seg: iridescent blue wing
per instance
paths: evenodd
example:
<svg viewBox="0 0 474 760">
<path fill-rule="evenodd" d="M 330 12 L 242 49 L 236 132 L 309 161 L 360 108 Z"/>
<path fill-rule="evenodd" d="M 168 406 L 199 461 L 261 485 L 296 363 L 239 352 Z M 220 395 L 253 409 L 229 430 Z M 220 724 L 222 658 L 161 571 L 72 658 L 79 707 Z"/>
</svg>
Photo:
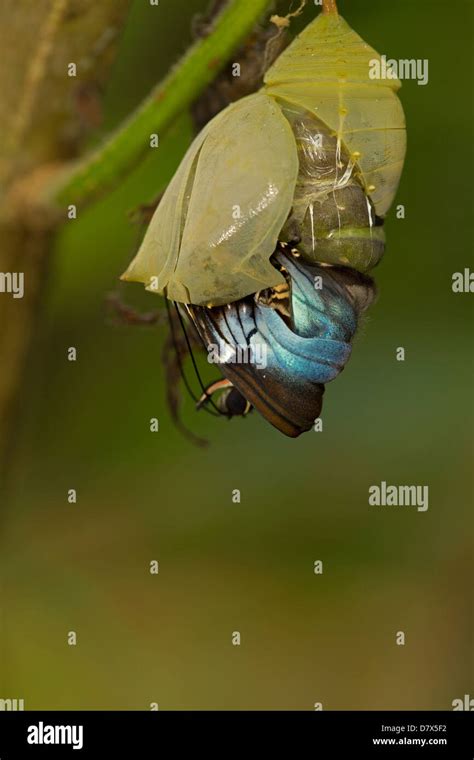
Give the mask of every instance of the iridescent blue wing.
<svg viewBox="0 0 474 760">
<path fill-rule="evenodd" d="M 304 430 L 309 429 L 321 410 L 324 386 L 307 378 L 308 370 L 312 369 L 311 356 L 304 350 L 298 355 L 298 347 L 280 336 L 281 320 L 269 307 L 260 306 L 250 297 L 222 307 L 209 308 L 189 306 L 197 329 L 207 347 L 217 346 L 219 354 L 224 358 L 228 355 L 228 361 L 222 361 L 219 365 L 222 372 L 251 404 L 272 424 L 287 435 L 294 437 Z M 247 363 L 233 361 L 236 349 L 249 348 L 248 355 L 264 357 L 264 362 L 251 361 Z M 277 317 L 273 326 L 267 326 L 266 317 Z"/>
<path fill-rule="evenodd" d="M 274 255 L 274 260 L 290 281 L 291 291 L 291 314 L 294 332 L 302 336 L 341 340 L 345 342 L 351 341 L 357 328 L 358 316 L 371 305 L 375 296 L 375 287 L 373 282 L 368 276 L 360 276 L 354 269 L 332 266 L 320 266 L 307 264 L 300 258 L 280 251 Z"/>
<path fill-rule="evenodd" d="M 220 369 L 248 401 L 273 425 L 288 436 L 294 437 L 311 428 L 321 411 L 325 383 L 333 379 L 342 371 L 351 354 L 351 341 L 355 332 L 360 311 L 369 304 L 373 295 L 372 280 L 351 270 L 305 264 L 280 250 L 274 257 L 274 263 L 285 276 L 287 283 L 286 295 L 271 290 L 219 307 L 212 308 L 189 306 L 189 312 L 207 348 L 218 356 Z"/>
</svg>

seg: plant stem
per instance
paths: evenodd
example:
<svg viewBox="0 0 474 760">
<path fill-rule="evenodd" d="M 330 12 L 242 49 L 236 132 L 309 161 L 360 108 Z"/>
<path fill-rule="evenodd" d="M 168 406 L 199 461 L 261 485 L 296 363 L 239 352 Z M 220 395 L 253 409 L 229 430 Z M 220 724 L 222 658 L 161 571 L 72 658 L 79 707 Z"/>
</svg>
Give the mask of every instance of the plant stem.
<svg viewBox="0 0 474 760">
<path fill-rule="evenodd" d="M 328 14 L 333 14 L 338 15 L 337 5 L 336 0 L 323 0 L 323 13 Z"/>
<path fill-rule="evenodd" d="M 67 168 L 46 191 L 47 199 L 62 206 L 73 204 L 81 206 L 102 195 L 136 165 L 150 147 L 150 136 L 156 133 L 160 137 L 173 120 L 195 100 L 199 94 L 215 77 L 217 72 L 226 62 L 234 50 L 239 46 L 255 25 L 267 7 L 271 4 L 271 0 L 230 0 L 217 18 L 210 34 L 194 44 L 160 84 L 156 86 L 145 100 L 126 122 L 97 149 L 83 159 Z"/>
</svg>

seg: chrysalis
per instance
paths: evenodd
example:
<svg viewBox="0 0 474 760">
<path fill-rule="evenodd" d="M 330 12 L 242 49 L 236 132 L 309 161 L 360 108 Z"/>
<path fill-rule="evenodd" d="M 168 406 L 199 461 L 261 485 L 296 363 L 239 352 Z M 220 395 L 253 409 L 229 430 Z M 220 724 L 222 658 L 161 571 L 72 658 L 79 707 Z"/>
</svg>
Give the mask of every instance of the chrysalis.
<svg viewBox="0 0 474 760">
<path fill-rule="evenodd" d="M 378 263 L 384 252 L 383 220 L 396 193 L 405 155 L 405 125 L 403 111 L 396 93 L 401 83 L 396 79 L 373 80 L 369 75 L 372 63 L 381 58 L 336 13 L 320 14 L 266 71 L 263 89 L 227 107 L 203 128 L 188 150 L 154 214 L 142 244 L 122 279 L 141 282 L 149 289 L 185 306 L 206 347 L 213 342 L 236 348 L 239 341 L 265 343 L 271 361 L 267 372 L 224 360 L 220 362 L 224 377 L 281 432 L 294 436 L 309 428 L 319 414 L 324 384 L 339 374 L 347 360 L 359 313 L 365 309 L 374 294 L 370 279 L 362 277 Z M 323 291 L 308 287 L 308 280 L 321 275 Z"/>
</svg>

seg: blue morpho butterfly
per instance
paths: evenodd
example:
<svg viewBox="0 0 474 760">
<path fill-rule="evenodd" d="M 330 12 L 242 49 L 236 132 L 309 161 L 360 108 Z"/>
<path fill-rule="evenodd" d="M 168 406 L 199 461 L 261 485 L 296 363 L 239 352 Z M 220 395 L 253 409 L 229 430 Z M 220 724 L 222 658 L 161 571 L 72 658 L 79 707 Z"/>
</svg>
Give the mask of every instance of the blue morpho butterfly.
<svg viewBox="0 0 474 760">
<path fill-rule="evenodd" d="M 153 216 L 141 246 L 122 279 L 142 283 L 150 291 L 176 303 L 180 321 L 186 312 L 209 353 L 213 352 L 224 377 L 204 390 L 199 405 L 229 414 L 245 413 L 252 405 L 281 432 L 293 437 L 310 428 L 320 412 L 325 383 L 335 378 L 347 362 L 360 313 L 370 304 L 374 293 L 372 282 L 366 275 L 380 260 L 384 251 L 383 222 L 396 193 L 405 154 L 405 120 L 397 92 L 401 83 L 393 76 L 383 79 L 372 77 L 373 65 L 382 59 L 337 13 L 334 8 L 316 17 L 266 71 L 262 89 L 229 105 L 204 126 L 191 144 Z"/>
<path fill-rule="evenodd" d="M 262 291 L 232 303 L 212 308 L 188 305 L 186 309 L 208 352 L 213 349 L 224 378 L 210 385 L 200 398 L 199 406 L 208 403 L 213 393 L 223 391 L 218 402 L 218 409 L 227 415 L 246 414 L 253 405 L 268 421 L 284 434 L 294 437 L 311 428 L 321 411 L 325 383 L 331 381 L 342 371 L 351 354 L 351 342 L 356 331 L 359 315 L 371 304 L 374 294 L 373 282 L 369 277 L 349 268 L 312 265 L 303 261 L 295 250 L 281 244 L 271 261 L 285 277 L 286 285 Z"/>
</svg>

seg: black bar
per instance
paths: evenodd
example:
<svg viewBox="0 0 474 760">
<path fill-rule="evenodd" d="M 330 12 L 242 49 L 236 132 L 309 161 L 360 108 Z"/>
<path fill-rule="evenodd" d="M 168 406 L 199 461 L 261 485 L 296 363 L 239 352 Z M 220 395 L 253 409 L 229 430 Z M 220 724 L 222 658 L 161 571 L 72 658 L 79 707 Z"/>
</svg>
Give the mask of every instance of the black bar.
<svg viewBox="0 0 474 760">
<path fill-rule="evenodd" d="M 452 758 L 456 760 L 472 760 L 474 753 L 472 713 L 462 711 L 399 712 L 377 711 L 367 712 L 313 711 L 251 711 L 161 711 L 154 712 L 123 711 L 52 711 L 0 712 L 0 760 L 20 760 L 24 757 L 79 758 L 86 757 L 173 758 L 186 752 L 191 759 L 189 752 L 225 758 L 236 753 L 244 760 L 256 754 L 266 758 L 274 751 L 277 757 L 327 759 L 358 756 L 369 757 Z M 53 738 L 57 744 L 46 743 Z"/>
</svg>

